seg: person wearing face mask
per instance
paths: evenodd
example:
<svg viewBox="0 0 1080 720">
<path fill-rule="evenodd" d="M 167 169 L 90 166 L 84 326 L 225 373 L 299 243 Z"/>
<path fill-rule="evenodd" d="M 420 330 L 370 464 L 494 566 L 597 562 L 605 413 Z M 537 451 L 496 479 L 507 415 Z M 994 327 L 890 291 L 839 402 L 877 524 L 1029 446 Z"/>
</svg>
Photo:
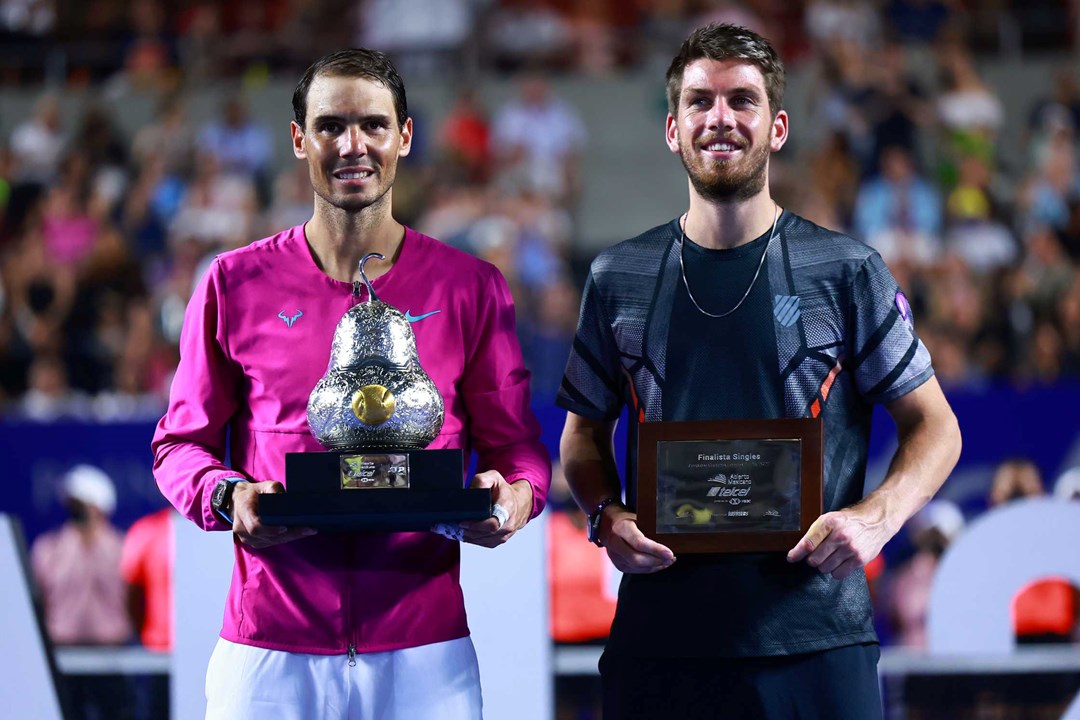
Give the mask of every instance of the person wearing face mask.
<svg viewBox="0 0 1080 720">
<path fill-rule="evenodd" d="M 49 638 L 57 645 L 121 645 L 130 641 L 133 633 L 127 610 L 125 590 L 120 571 L 123 535 L 109 520 L 116 506 L 116 492 L 112 480 L 98 467 L 78 464 L 66 473 L 60 486 L 60 496 L 69 516 L 60 528 L 41 535 L 33 543 L 30 554 L 31 568 L 39 593 Z M 68 678 L 65 683 L 66 704 L 73 717 L 80 718 L 96 709 L 105 717 L 126 718 L 130 709 L 130 688 L 125 679 L 118 676 L 79 675 Z"/>
</svg>

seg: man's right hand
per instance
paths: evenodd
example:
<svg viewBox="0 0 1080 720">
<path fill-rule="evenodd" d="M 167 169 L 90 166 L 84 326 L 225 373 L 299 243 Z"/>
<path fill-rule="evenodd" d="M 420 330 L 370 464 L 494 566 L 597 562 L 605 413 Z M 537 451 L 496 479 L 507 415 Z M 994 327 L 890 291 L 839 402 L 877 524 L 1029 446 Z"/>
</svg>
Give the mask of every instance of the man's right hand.
<svg viewBox="0 0 1080 720">
<path fill-rule="evenodd" d="M 638 527 L 636 514 L 616 504 L 612 504 L 605 508 L 601 516 L 600 537 L 611 561 L 617 569 L 624 573 L 642 574 L 653 573 L 670 567 L 675 561 L 674 553 L 668 548 L 646 537 Z"/>
<path fill-rule="evenodd" d="M 232 494 L 233 532 L 242 543 L 254 549 L 259 549 L 292 541 L 304 537 L 316 534 L 316 529 L 307 527 L 291 527 L 262 524 L 258 514 L 258 494 L 276 494 L 285 492 L 284 486 L 275 480 L 265 482 L 241 482 L 236 484 Z"/>
</svg>

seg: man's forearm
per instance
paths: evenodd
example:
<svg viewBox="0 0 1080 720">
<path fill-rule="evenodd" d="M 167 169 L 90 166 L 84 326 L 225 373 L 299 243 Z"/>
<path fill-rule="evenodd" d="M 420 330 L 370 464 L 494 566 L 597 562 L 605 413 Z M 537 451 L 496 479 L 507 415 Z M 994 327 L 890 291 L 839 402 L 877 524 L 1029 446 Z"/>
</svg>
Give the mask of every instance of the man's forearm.
<svg viewBox="0 0 1080 720">
<path fill-rule="evenodd" d="M 906 426 L 902 418 L 898 418 L 899 446 L 890 464 L 889 470 L 881 486 L 867 496 L 861 503 L 866 509 L 877 508 L 891 535 L 897 533 L 905 522 L 930 500 L 949 476 L 959 457 L 961 445 L 961 436 L 956 418 L 947 406 Z"/>
<path fill-rule="evenodd" d="M 621 486 L 615 461 L 611 437 L 614 427 L 613 423 L 595 423 L 574 417 L 568 421 L 560 442 L 560 454 L 564 473 L 576 503 L 587 513 L 593 512 L 602 501 L 612 497 L 621 498 Z"/>
</svg>

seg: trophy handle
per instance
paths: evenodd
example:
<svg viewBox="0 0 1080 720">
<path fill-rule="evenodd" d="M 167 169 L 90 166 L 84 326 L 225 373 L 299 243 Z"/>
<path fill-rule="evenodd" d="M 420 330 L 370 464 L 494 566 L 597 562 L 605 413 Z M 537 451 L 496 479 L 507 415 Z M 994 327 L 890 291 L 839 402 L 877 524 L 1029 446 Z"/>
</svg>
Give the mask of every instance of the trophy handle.
<svg viewBox="0 0 1080 720">
<path fill-rule="evenodd" d="M 366 287 L 368 292 L 369 301 L 379 301 L 371 282 L 366 275 L 364 271 L 364 266 L 366 262 L 372 258 L 376 258 L 380 260 L 384 260 L 384 255 L 377 253 L 368 253 L 359 261 L 359 270 L 362 281 Z M 358 287 L 355 289 L 358 291 Z"/>
</svg>

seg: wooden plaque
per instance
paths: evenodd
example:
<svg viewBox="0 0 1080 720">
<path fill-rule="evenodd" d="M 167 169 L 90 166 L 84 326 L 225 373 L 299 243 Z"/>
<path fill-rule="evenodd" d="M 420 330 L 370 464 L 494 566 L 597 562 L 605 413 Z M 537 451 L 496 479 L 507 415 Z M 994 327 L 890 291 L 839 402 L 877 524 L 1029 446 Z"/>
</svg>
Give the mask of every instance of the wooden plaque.
<svg viewBox="0 0 1080 720">
<path fill-rule="evenodd" d="M 643 423 L 638 426 L 638 470 L 637 503 L 638 523 L 644 534 L 677 553 L 785 552 L 793 547 L 822 513 L 823 483 L 822 424 L 820 418 L 793 419 L 696 421 Z"/>
</svg>

